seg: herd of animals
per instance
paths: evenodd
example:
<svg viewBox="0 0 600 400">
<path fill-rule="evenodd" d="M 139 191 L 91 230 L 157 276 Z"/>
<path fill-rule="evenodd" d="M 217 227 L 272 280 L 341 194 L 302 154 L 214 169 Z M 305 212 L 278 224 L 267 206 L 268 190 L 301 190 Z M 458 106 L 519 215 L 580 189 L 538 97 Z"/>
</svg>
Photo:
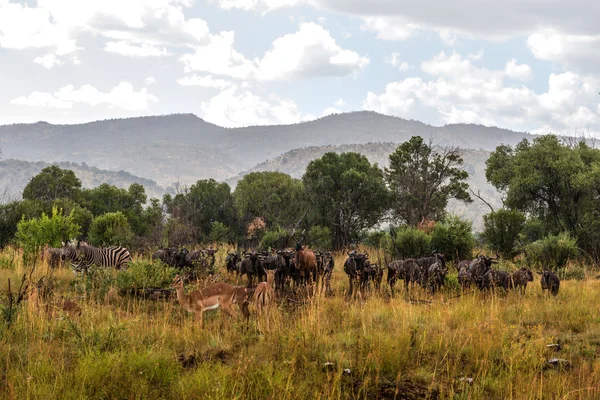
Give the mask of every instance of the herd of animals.
<svg viewBox="0 0 600 400">
<path fill-rule="evenodd" d="M 245 275 L 247 286 L 234 286 L 224 282 L 213 283 L 186 295 L 183 282 L 191 277 L 189 270 L 213 274 L 217 249 L 212 248 L 190 251 L 186 249 L 169 248 L 156 251 L 151 258 L 181 270 L 172 283 L 180 304 L 184 309 L 195 314 L 201 322 L 204 311 L 220 308 L 228 315 L 235 315 L 232 305 L 237 304 L 245 318 L 249 318 L 248 303 L 253 300 L 258 315 L 267 315 L 275 299 L 275 293 L 311 286 L 331 293 L 331 278 L 335 265 L 333 253 L 314 251 L 302 245 L 300 240 L 293 249 L 285 249 L 262 252 L 252 250 L 240 252 L 228 252 L 225 260 L 227 271 L 236 275 L 238 280 Z M 461 260 L 456 266 L 458 273 L 458 281 L 464 291 L 472 287 L 482 290 L 514 289 L 524 293 L 528 283 L 533 281 L 533 272 L 524 267 L 512 273 L 492 268 L 498 259 L 477 254 L 474 260 Z M 101 268 L 125 269 L 132 256 L 126 248 L 118 246 L 99 248 L 83 243 L 72 244 L 68 243 L 61 248 L 46 248 L 43 253 L 52 267 L 69 262 L 76 273 L 85 273 L 92 265 Z M 445 286 L 448 267 L 444 255 L 437 253 L 429 257 L 392 261 L 387 266 L 387 282 L 393 297 L 396 280 L 403 280 L 407 294 L 417 284 L 433 293 Z M 349 295 L 369 289 L 371 284 L 379 291 L 386 267 L 371 262 L 368 253 L 360 253 L 354 250 L 347 254 L 343 269 L 349 279 Z M 552 271 L 540 271 L 542 290 L 557 296 L 561 280 Z"/>
</svg>

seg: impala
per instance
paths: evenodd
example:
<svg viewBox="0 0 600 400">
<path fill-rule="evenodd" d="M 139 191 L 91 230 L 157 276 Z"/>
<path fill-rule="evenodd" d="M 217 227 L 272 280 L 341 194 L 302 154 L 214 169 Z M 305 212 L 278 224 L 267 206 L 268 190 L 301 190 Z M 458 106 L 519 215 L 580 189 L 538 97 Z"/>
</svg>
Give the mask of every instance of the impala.
<svg viewBox="0 0 600 400">
<path fill-rule="evenodd" d="M 267 282 L 263 282 L 259 283 L 255 290 L 254 295 L 254 301 L 256 305 L 256 310 L 258 318 L 264 318 L 266 321 L 266 326 L 268 331 L 269 327 L 269 319 L 270 311 L 272 304 L 274 300 L 275 294 L 273 287 L 275 270 L 267 270 Z"/>
<path fill-rule="evenodd" d="M 237 304 L 246 320 L 249 318 L 248 304 L 249 290 L 241 286 L 235 286 L 222 282 L 209 285 L 202 289 L 192 291 L 188 294 L 185 293 L 184 284 L 182 278 L 177 274 L 172 285 L 177 291 L 177 299 L 180 305 L 187 311 L 195 314 L 196 319 L 200 321 L 200 325 L 202 328 L 203 314 L 206 311 L 215 310 L 219 308 L 232 317 L 237 317 L 237 313 L 232 309 L 232 305 Z"/>
</svg>

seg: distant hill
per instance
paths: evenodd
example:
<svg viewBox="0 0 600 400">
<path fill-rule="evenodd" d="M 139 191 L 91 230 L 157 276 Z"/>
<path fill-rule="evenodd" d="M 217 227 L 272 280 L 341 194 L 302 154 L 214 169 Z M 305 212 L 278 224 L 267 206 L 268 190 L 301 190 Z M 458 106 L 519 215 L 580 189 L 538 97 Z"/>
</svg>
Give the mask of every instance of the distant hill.
<svg viewBox="0 0 600 400">
<path fill-rule="evenodd" d="M 68 161 L 86 164 L 109 170 L 125 170 L 135 175 L 154 180 L 164 187 L 178 181 L 191 184 L 199 179 L 212 178 L 224 181 L 260 163 L 294 149 L 303 147 L 384 142 L 399 143 L 408 140 L 411 136 L 418 135 L 442 145 L 454 145 L 464 148 L 492 150 L 501 143 L 513 144 L 530 135 L 492 127 L 462 124 L 437 127 L 415 121 L 364 111 L 329 116 L 313 121 L 289 125 L 261 126 L 227 129 L 209 123 L 191 114 L 184 114 L 107 120 L 74 125 L 54 125 L 43 122 L 0 126 L 0 145 L 6 158 L 49 162 Z"/>
<path fill-rule="evenodd" d="M 383 168 L 389 165 L 389 154 L 395 151 L 397 144 L 393 143 L 369 143 L 357 145 L 313 146 L 289 151 L 275 158 L 259 164 L 247 171 L 225 181 L 233 186 L 249 172 L 276 171 L 285 173 L 297 178 L 301 178 L 308 164 L 328 152 L 342 153 L 347 152 L 357 152 L 366 156 L 371 163 L 376 163 Z M 469 185 L 475 192 L 479 192 L 483 198 L 497 209 L 502 205 L 500 195 L 487 181 L 485 175 L 485 163 L 490 153 L 484 150 L 473 150 L 467 149 L 462 151 L 465 164 L 465 169 L 469 174 Z M 476 230 L 481 230 L 483 226 L 482 216 L 490 211 L 488 207 L 475 197 L 472 204 L 465 204 L 461 202 L 452 201 L 449 207 L 451 212 L 472 221 Z"/>
<path fill-rule="evenodd" d="M 154 181 L 136 176 L 124 171 L 109 171 L 87 166 L 85 163 L 81 164 L 66 162 L 57 163 L 61 168 L 73 170 L 78 178 L 82 181 L 82 186 L 86 188 L 92 188 L 98 186 L 103 183 L 111 184 L 123 188 L 127 188 L 133 183 L 142 184 L 145 188 L 148 198 L 154 197 L 161 198 L 167 192 L 173 193 L 174 189 L 170 187 L 166 189 L 158 185 Z M 29 182 L 31 178 L 38 174 L 42 169 L 52 164 L 44 162 L 30 162 L 11 159 L 0 161 L 0 190 L 6 191 L 4 201 L 9 200 L 20 199 L 24 188 Z"/>
</svg>

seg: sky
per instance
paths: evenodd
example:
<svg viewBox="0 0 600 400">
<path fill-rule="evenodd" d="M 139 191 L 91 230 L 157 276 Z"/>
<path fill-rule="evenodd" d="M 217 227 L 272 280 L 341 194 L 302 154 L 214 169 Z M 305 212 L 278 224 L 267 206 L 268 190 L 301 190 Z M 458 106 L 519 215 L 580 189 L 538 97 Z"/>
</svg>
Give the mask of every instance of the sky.
<svg viewBox="0 0 600 400">
<path fill-rule="evenodd" d="M 104 119 L 192 112 L 205 120 L 226 127 L 295 123 L 343 112 L 369 110 L 435 125 L 455 123 L 474 123 L 536 133 L 555 133 L 567 135 L 600 135 L 600 12 L 600 1 L 592 0 L 233 0 L 0 0 L 0 124 L 43 121 L 66 124 Z"/>
</svg>

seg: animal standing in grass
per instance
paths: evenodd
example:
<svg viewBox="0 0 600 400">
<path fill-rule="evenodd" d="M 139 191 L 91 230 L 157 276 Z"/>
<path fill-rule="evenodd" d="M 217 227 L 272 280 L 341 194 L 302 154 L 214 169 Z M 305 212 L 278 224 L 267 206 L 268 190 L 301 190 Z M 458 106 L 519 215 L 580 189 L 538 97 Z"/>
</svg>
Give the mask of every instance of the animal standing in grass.
<svg viewBox="0 0 600 400">
<path fill-rule="evenodd" d="M 273 288 L 274 280 L 275 270 L 267 270 L 267 282 L 263 282 L 259 283 L 254 292 L 254 302 L 256 306 L 257 317 L 259 318 L 259 326 L 262 325 L 260 321 L 265 320 L 267 330 L 269 330 L 270 311 L 275 299 L 275 292 Z"/>
<path fill-rule="evenodd" d="M 233 286 L 223 282 L 212 284 L 202 289 L 195 290 L 187 294 L 185 292 L 183 280 L 178 274 L 173 281 L 172 286 L 177 290 L 177 299 L 180 305 L 187 311 L 195 314 L 195 318 L 199 321 L 201 329 L 203 325 L 203 316 L 204 312 L 221 308 L 223 312 L 232 317 L 237 317 L 237 313 L 231 307 L 237 303 L 243 315 L 247 322 L 249 315 L 248 307 L 247 307 L 250 290 L 241 286 Z"/>
<path fill-rule="evenodd" d="M 116 246 L 104 248 L 99 248 L 83 243 L 78 243 L 76 246 L 72 244 L 64 244 L 62 250 L 62 257 L 63 261 L 70 261 L 73 269 L 76 273 L 83 272 L 87 272 L 92 265 L 100 268 L 114 268 L 118 270 L 126 268 L 128 264 L 131 260 L 131 256 L 129 252 L 126 248 L 120 246 Z"/>
<path fill-rule="evenodd" d="M 556 274 L 550 271 L 544 271 L 539 273 L 542 275 L 541 280 L 541 286 L 544 293 L 547 289 L 555 297 L 558 293 L 560 285 L 560 280 Z"/>
</svg>

